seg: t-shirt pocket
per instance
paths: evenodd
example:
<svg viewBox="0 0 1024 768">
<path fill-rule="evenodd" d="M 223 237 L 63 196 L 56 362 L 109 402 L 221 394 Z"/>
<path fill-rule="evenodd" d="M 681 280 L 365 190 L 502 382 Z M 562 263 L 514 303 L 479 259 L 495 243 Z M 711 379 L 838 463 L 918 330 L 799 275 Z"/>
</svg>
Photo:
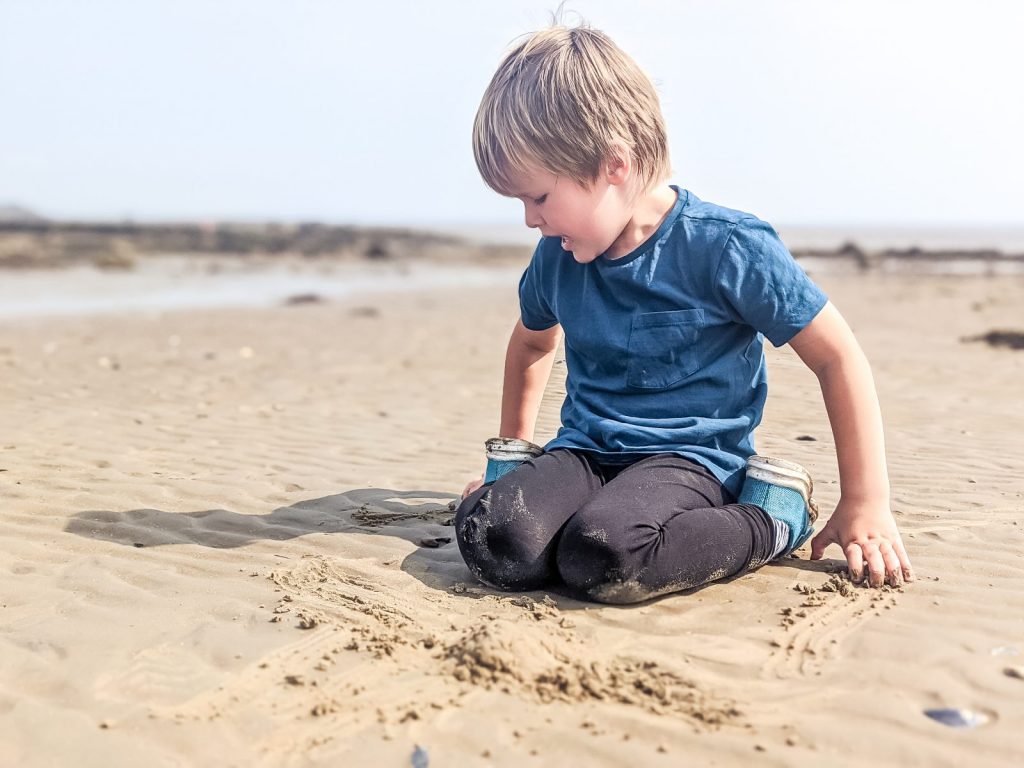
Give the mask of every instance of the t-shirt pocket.
<svg viewBox="0 0 1024 768">
<path fill-rule="evenodd" d="M 660 389 L 673 385 L 696 371 L 699 367 L 699 360 L 694 347 L 704 322 L 704 312 L 700 309 L 681 310 L 643 313 L 633 315 L 628 346 L 628 362 L 626 374 L 627 386 L 643 389 Z"/>
</svg>

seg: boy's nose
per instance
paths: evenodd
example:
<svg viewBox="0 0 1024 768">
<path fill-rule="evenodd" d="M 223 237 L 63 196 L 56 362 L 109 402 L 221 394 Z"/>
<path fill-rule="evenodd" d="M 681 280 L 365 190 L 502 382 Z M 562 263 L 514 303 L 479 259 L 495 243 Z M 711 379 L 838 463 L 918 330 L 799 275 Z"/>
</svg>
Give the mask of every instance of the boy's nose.
<svg viewBox="0 0 1024 768">
<path fill-rule="evenodd" d="M 525 205 L 525 223 L 528 228 L 540 228 L 543 224 L 543 219 L 535 209 L 531 209 L 530 205 Z"/>
</svg>

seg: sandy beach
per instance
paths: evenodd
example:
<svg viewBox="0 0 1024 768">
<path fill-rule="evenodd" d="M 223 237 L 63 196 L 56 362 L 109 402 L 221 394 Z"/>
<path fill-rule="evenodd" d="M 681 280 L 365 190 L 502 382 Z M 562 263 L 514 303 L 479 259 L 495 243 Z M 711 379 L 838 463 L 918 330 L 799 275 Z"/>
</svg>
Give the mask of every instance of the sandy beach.
<svg viewBox="0 0 1024 768">
<path fill-rule="evenodd" d="M 919 578 L 904 589 L 867 590 L 842 581 L 838 547 L 821 563 L 799 556 L 702 589 L 627 608 L 586 605 L 557 593 L 501 594 L 474 583 L 455 546 L 449 504 L 482 465 L 482 443 L 497 427 L 504 343 L 517 315 L 515 284 L 449 285 L 291 305 L 0 319 L 0 766 L 420 766 L 555 765 L 1008 766 L 1024 762 L 1019 726 L 1024 717 L 1024 351 L 966 339 L 997 330 L 1024 330 L 1024 277 L 946 277 L 849 272 L 816 276 L 856 331 L 872 362 L 885 417 L 894 509 Z M 833 444 L 815 379 L 788 349 L 769 353 L 771 392 L 757 447 L 804 464 L 814 475 L 824 518 L 839 497 Z M 556 430 L 564 364 L 557 365 L 541 412 L 539 442 Z M 970 709 L 986 722 L 974 728 L 949 728 L 922 714 L 943 707 Z"/>
</svg>

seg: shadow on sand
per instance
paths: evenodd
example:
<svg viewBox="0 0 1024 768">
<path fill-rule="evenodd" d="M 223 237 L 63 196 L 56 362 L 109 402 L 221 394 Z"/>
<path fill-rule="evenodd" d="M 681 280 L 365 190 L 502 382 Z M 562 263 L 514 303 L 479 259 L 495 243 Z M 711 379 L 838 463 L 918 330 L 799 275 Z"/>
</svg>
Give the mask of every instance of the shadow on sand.
<svg viewBox="0 0 1024 768">
<path fill-rule="evenodd" d="M 463 562 L 457 547 L 451 522 L 456 495 L 426 490 L 400 491 L 366 487 L 277 508 L 268 515 L 241 514 L 223 509 L 179 513 L 152 509 L 138 509 L 124 512 L 106 511 L 85 511 L 75 514 L 64 528 L 68 533 L 137 548 L 148 548 L 179 544 L 193 544 L 218 549 L 240 548 L 258 541 L 284 541 L 312 534 L 350 533 L 391 536 L 409 541 L 418 547 L 403 560 L 401 568 L 430 588 L 447 591 L 459 583 L 473 584 L 464 594 L 468 597 L 500 593 L 477 583 Z M 785 559 L 774 565 L 825 573 L 836 564 L 830 560 L 816 561 Z M 559 597 L 560 608 L 576 608 L 585 605 L 557 588 L 536 594 L 552 593 Z M 685 595 L 732 581 L 733 577 L 679 593 Z"/>
<path fill-rule="evenodd" d="M 414 543 L 419 548 L 405 558 L 401 568 L 432 588 L 446 590 L 459 582 L 471 582 L 472 577 L 459 555 L 450 521 L 454 514 L 449 504 L 459 498 L 453 494 L 424 490 L 399 491 L 377 488 L 358 489 L 277 508 L 267 515 L 240 514 L 223 508 L 182 513 L 151 509 L 137 509 L 123 512 L 90 510 L 75 513 L 64 529 L 75 535 L 137 548 L 148 548 L 181 544 L 192 544 L 217 549 L 239 548 L 261 541 L 285 541 L 308 535 L 342 533 L 394 536 Z"/>
</svg>

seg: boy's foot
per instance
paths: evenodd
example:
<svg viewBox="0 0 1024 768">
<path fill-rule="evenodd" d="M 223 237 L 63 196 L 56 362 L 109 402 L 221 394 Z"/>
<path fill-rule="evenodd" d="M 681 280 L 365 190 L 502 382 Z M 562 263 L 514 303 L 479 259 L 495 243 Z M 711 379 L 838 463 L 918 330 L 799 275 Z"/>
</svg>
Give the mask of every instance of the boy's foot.
<svg viewBox="0 0 1024 768">
<path fill-rule="evenodd" d="M 484 483 L 490 483 L 515 469 L 524 462 L 541 455 L 544 451 L 541 447 L 529 441 L 515 438 L 499 438 L 488 439 L 485 444 L 487 463 L 484 479 Z"/>
<path fill-rule="evenodd" d="M 781 547 L 777 556 L 785 555 L 799 548 L 814 532 L 813 523 L 818 518 L 818 507 L 812 497 L 813 483 L 809 474 L 802 466 L 785 460 L 754 455 L 747 459 L 746 478 L 737 502 L 753 504 L 761 508 L 773 519 L 783 522 L 790 531 L 789 540 Z"/>
</svg>

